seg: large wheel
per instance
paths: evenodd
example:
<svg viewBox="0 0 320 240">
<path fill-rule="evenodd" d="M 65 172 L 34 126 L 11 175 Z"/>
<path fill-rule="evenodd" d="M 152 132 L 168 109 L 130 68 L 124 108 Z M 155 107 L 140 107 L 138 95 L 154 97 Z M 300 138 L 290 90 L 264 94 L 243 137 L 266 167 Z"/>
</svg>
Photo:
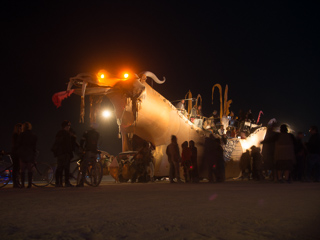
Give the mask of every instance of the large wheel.
<svg viewBox="0 0 320 240">
<path fill-rule="evenodd" d="M 53 170 L 51 166 L 45 163 L 36 163 L 33 168 L 33 175 L 32 184 L 37 187 L 44 187 L 48 185 L 52 182 L 54 175 L 54 174 Z"/>
<path fill-rule="evenodd" d="M 86 174 L 84 179 L 85 179 L 86 184 L 87 184 L 94 187 L 99 186 L 100 183 L 102 179 L 103 173 L 103 167 L 101 162 L 99 161 L 92 161 L 88 163 L 86 167 Z"/>
<path fill-rule="evenodd" d="M 7 164 L 3 162 L 0 162 L 0 188 L 1 188 L 7 185 L 9 182 L 11 178 L 11 173 L 9 167 L 11 167 Z"/>
</svg>

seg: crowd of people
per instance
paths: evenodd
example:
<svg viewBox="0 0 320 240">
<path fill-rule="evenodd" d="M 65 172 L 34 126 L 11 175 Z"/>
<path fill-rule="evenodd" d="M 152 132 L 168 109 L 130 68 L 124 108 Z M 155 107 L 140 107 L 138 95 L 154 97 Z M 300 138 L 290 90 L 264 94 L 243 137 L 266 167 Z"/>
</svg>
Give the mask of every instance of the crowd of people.
<svg viewBox="0 0 320 240">
<path fill-rule="evenodd" d="M 280 132 L 275 131 L 275 123 L 267 127 L 268 129 L 265 138 L 261 143 L 263 145 L 262 152 L 259 147 L 253 146 L 242 154 L 239 163 L 240 170 L 241 170 L 239 179 L 244 179 L 260 181 L 265 180 L 273 181 L 277 183 L 290 183 L 294 181 L 311 182 L 320 182 L 320 135 L 316 126 L 311 126 L 309 131 L 310 135 L 309 141 L 303 142 L 304 133 L 298 132 L 296 136 L 288 132 L 288 127 L 284 124 L 280 126 Z M 184 141 L 181 146 L 182 152 L 180 152 L 176 136 L 172 135 L 171 142 L 167 147 L 166 152 L 170 166 L 170 170 L 169 177 L 170 183 L 181 182 L 180 175 L 180 165 L 183 169 L 183 176 L 186 183 L 191 182 L 195 183 L 199 182 L 199 173 L 197 155 L 197 149 L 193 141 Z M 223 155 L 222 139 L 216 138 L 211 134 L 205 139 L 202 166 L 206 169 L 208 183 L 225 181 L 225 163 Z"/>
<path fill-rule="evenodd" d="M 202 112 L 202 106 L 195 104 L 189 114 L 185 108 L 185 100 L 183 99 L 176 104 L 176 108 L 181 112 L 195 125 L 200 128 L 211 131 L 212 133 L 217 134 L 225 138 L 239 137 L 244 138 L 248 136 L 254 128 L 259 127 L 258 122 L 260 121 L 254 119 L 251 109 L 245 112 L 241 108 L 237 117 L 232 110 L 228 116 L 220 116 L 216 109 L 211 113 L 209 117 L 205 117 Z"/>
<path fill-rule="evenodd" d="M 288 127 L 284 124 L 280 126 L 280 132 L 275 132 L 275 123 L 273 123 L 268 126 L 265 138 L 261 143 L 263 145 L 262 152 L 260 152 L 260 148 L 253 146 L 251 148 L 251 154 L 248 149 L 240 158 L 241 179 L 246 179 L 261 180 L 268 179 L 275 182 L 280 183 L 296 181 L 302 181 L 309 182 L 311 181 L 320 182 L 320 135 L 316 126 L 311 126 L 309 131 L 310 133 L 310 137 L 308 142 L 303 142 L 304 133 L 298 132 L 296 136 L 288 132 Z"/>
<path fill-rule="evenodd" d="M 175 183 L 174 178 L 179 183 L 183 182 L 180 178 L 180 165 L 183 169 L 184 183 L 198 183 L 200 179 L 199 176 L 199 170 L 198 161 L 198 154 L 197 147 L 195 147 L 195 143 L 192 139 L 188 142 L 184 141 L 181 146 L 182 151 L 180 156 L 180 152 L 176 136 L 172 134 L 171 139 L 171 143 L 167 146 L 166 153 L 168 157 L 168 161 L 170 165 L 169 176 L 170 183 Z M 223 155 L 223 150 L 220 138 L 215 138 L 212 133 L 210 136 L 205 139 L 204 148 L 204 152 L 203 163 L 201 167 L 207 169 L 207 177 L 210 183 L 217 182 L 223 182 L 225 179 L 225 165 Z"/>
<path fill-rule="evenodd" d="M 96 130 L 96 125 L 92 124 L 89 130 L 84 133 L 80 141 L 80 144 L 77 143 L 76 136 L 73 130 L 72 131 L 70 121 L 66 120 L 61 123 L 61 128 L 56 134 L 54 143 L 51 149 L 57 161 L 57 167 L 55 173 L 55 187 L 73 187 L 69 180 L 70 168 L 70 162 L 73 157 L 74 151 L 83 154 L 80 170 L 82 176 L 79 182 L 76 186 L 79 187 L 84 187 L 84 180 L 86 165 L 91 159 L 97 159 L 99 134 Z M 15 125 L 12 138 L 12 143 L 11 156 L 13 164 L 12 171 L 12 180 L 14 188 L 25 188 L 25 173 L 28 172 L 28 188 L 32 188 L 32 179 L 33 175 L 32 170 L 35 165 L 38 154 L 37 147 L 37 136 L 32 131 L 32 125 L 28 122 L 21 124 L 19 123 Z"/>
<path fill-rule="evenodd" d="M 288 127 L 284 124 L 280 126 L 280 132 L 275 131 L 276 126 L 276 122 L 271 122 L 268 126 L 265 138 L 261 143 L 263 145 L 262 152 L 259 147 L 253 146 L 241 155 L 239 164 L 241 172 L 240 178 L 243 179 L 247 178 L 259 181 L 266 179 L 281 183 L 285 182 L 300 181 L 320 181 L 320 135 L 316 126 L 310 126 L 310 137 L 308 142 L 303 142 L 304 134 L 299 131 L 296 136 L 288 132 Z M 206 168 L 208 182 L 223 182 L 225 179 L 225 163 L 223 155 L 223 138 L 217 138 L 211 133 L 210 136 L 205 138 L 204 147 L 204 152 L 201 166 L 198 165 L 198 151 L 193 140 L 188 141 L 184 141 L 181 145 L 182 152 L 180 153 L 177 137 L 172 135 L 171 142 L 167 147 L 166 152 L 170 166 L 169 177 L 170 183 L 183 182 L 180 178 L 180 166 L 183 170 L 184 182 L 198 183 L 200 181 L 199 172 L 204 172 L 200 168 Z M 74 152 L 83 153 L 82 162 L 80 169 L 83 177 L 85 176 L 85 163 L 93 159 L 97 158 L 98 150 L 98 141 L 100 136 L 96 129 L 96 125 L 92 124 L 89 130 L 84 133 L 78 145 L 76 136 L 71 127 L 70 121 L 62 121 L 61 129 L 57 132 L 54 143 L 51 149 L 57 161 L 57 166 L 55 174 L 55 187 L 73 187 L 69 180 L 70 162 L 73 157 Z M 28 188 L 32 187 L 32 170 L 38 154 L 36 146 L 37 144 L 37 137 L 32 131 L 32 127 L 31 123 L 27 122 L 22 124 L 16 124 L 13 131 L 11 156 L 13 161 L 12 178 L 13 188 L 25 188 L 25 177 L 27 172 Z M 141 155 L 141 161 L 149 163 L 152 156 L 149 145 L 145 144 L 138 153 Z M 79 187 L 84 187 L 84 180 L 82 177 L 76 186 Z"/>
<path fill-rule="evenodd" d="M 303 142 L 304 133 L 298 132 L 296 136 L 288 132 L 287 126 L 283 124 L 280 128 L 280 133 L 275 131 L 276 120 L 269 122 L 265 140 L 260 143 L 263 144 L 262 153 L 259 147 L 253 146 L 242 154 L 240 161 L 241 179 L 248 178 L 248 179 L 261 180 L 267 178 L 279 182 L 291 182 L 295 180 L 300 181 L 320 181 L 320 143 L 318 130 L 316 126 L 312 126 L 309 131 L 311 135 L 308 142 Z M 257 121 L 254 118 L 250 108 L 247 112 L 240 110 L 237 118 L 232 111 L 229 116 L 224 116 L 222 120 L 215 109 L 208 118 L 202 115 L 201 106 L 194 105 L 189 115 L 184 108 L 185 101 L 181 100 L 176 106 L 178 110 L 182 111 L 198 127 L 208 130 L 221 137 L 222 144 L 226 144 L 227 139 L 236 137 L 244 139 L 257 127 L 262 126 L 257 124 L 259 123 L 261 111 Z M 205 151 L 205 156 L 213 155 L 214 150 L 208 155 Z M 211 181 L 211 174 L 208 175 L 209 181 Z M 209 171 L 213 171 L 209 165 Z M 224 124 L 229 126 L 225 128 Z"/>
</svg>

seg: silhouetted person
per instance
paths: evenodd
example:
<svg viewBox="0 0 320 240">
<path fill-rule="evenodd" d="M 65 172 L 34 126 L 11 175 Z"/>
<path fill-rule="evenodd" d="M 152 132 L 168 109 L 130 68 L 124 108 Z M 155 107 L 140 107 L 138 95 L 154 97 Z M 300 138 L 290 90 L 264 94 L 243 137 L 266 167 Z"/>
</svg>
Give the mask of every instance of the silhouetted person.
<svg viewBox="0 0 320 240">
<path fill-rule="evenodd" d="M 20 187 L 19 180 L 20 163 L 19 159 L 18 150 L 18 138 L 22 131 L 22 125 L 23 124 L 19 123 L 14 126 L 14 129 L 12 137 L 12 143 L 11 156 L 13 164 L 12 172 L 12 176 L 13 188 L 18 188 Z"/>
<path fill-rule="evenodd" d="M 202 110 L 202 106 L 200 105 L 198 106 L 197 107 L 197 117 L 201 118 L 203 115 Z"/>
<path fill-rule="evenodd" d="M 301 181 L 305 180 L 306 159 L 307 151 L 306 147 L 303 142 L 304 134 L 303 132 L 298 132 L 297 136 L 296 137 L 296 163 L 294 167 L 293 178 L 294 180 Z"/>
<path fill-rule="evenodd" d="M 197 151 L 197 147 L 195 147 L 195 144 L 193 140 L 189 141 L 189 147 L 191 151 L 191 162 L 192 170 L 190 171 L 191 175 L 191 178 L 192 182 L 197 183 L 199 182 L 198 164 L 197 159 L 198 158 Z"/>
<path fill-rule="evenodd" d="M 263 144 L 262 153 L 262 160 L 264 164 L 264 169 L 268 176 L 269 176 L 271 180 L 276 181 L 277 179 L 277 173 L 275 167 L 274 153 L 275 149 L 275 143 L 276 137 L 278 133 L 275 132 L 274 129 L 275 124 L 272 123 L 268 125 L 266 134 L 264 139 L 261 143 Z"/>
<path fill-rule="evenodd" d="M 191 110 L 190 114 L 190 118 L 193 118 L 192 121 L 195 120 L 193 119 L 197 117 L 197 110 L 196 105 L 194 105 Z"/>
<path fill-rule="evenodd" d="M 289 133 L 288 134 L 288 129 L 286 125 L 284 124 L 280 126 L 280 134 L 277 135 L 277 138 L 275 144 L 275 160 L 277 172 L 278 180 L 279 182 L 283 182 L 283 180 L 290 182 L 289 181 L 289 175 L 292 170 L 293 170 L 293 166 L 296 160 L 295 159 L 295 139 L 293 135 Z M 284 175 L 284 180 L 283 178 Z"/>
<path fill-rule="evenodd" d="M 135 171 L 131 179 L 131 183 L 135 183 L 138 176 L 139 176 L 139 181 L 147 182 L 149 178 L 150 177 L 150 181 L 153 176 L 149 176 L 148 175 L 147 168 L 150 167 L 150 163 L 152 162 L 152 158 L 153 158 L 149 144 L 146 140 L 145 142 L 144 140 L 142 148 L 139 150 L 136 156 L 133 164 L 135 169 Z"/>
<path fill-rule="evenodd" d="M 249 109 L 246 115 L 246 120 L 252 123 L 256 121 L 254 119 L 253 116 L 251 109 Z"/>
<path fill-rule="evenodd" d="M 169 175 L 170 183 L 174 183 L 173 179 L 176 177 L 178 182 L 181 182 L 180 177 L 179 164 L 180 158 L 180 154 L 179 147 L 177 141 L 177 137 L 174 135 L 172 135 L 171 138 L 171 143 L 167 146 L 166 153 L 168 157 L 169 165 L 170 163 L 170 168 Z"/>
<path fill-rule="evenodd" d="M 96 123 L 92 123 L 90 129 L 84 133 L 82 139 L 81 137 L 80 146 L 83 150 L 84 148 L 84 155 L 83 160 L 81 164 L 80 170 L 82 174 L 80 181 L 77 185 L 77 187 L 83 187 L 84 185 L 84 179 L 86 171 L 87 164 L 91 161 L 93 161 L 97 158 L 98 150 L 98 141 L 100 137 L 100 134 L 96 131 L 97 125 Z"/>
<path fill-rule="evenodd" d="M 57 167 L 55 175 L 56 183 L 55 181 L 55 186 L 58 187 L 62 187 L 63 185 L 63 171 L 64 173 L 65 187 L 70 187 L 74 186 L 69 183 L 70 168 L 70 162 L 73 156 L 73 152 L 75 145 L 75 141 L 74 137 L 71 133 L 70 131 L 71 125 L 70 121 L 66 120 L 64 121 L 63 121 L 61 125 L 62 129 L 58 131 L 55 138 L 55 142 L 53 147 L 52 150 L 54 153 L 54 155 L 57 159 Z"/>
<path fill-rule="evenodd" d="M 36 156 L 36 152 L 37 136 L 31 131 L 32 127 L 31 123 L 27 122 L 25 122 L 22 126 L 22 133 L 19 135 L 18 140 L 18 153 L 20 161 L 20 169 L 21 183 L 21 187 L 24 188 L 25 180 L 25 172 L 27 169 L 28 173 L 28 188 L 31 188 L 32 184 L 32 169 L 34 165 Z"/>
<path fill-rule="evenodd" d="M 185 110 L 185 104 L 184 106 L 185 100 L 184 99 L 179 102 L 178 103 L 176 106 L 177 109 L 180 110 Z"/>
<path fill-rule="evenodd" d="M 231 127 L 235 126 L 235 117 L 233 112 L 231 110 L 230 115 L 229 126 L 233 126 Z"/>
<path fill-rule="evenodd" d="M 245 122 L 246 116 L 245 112 L 241 109 L 239 110 L 238 119 L 238 127 L 236 127 L 240 130 L 238 131 L 241 132 L 243 130 Z"/>
<path fill-rule="evenodd" d="M 217 160 L 215 154 L 216 145 L 215 140 L 213 134 L 210 134 L 210 136 L 205 138 L 204 149 L 204 165 L 206 168 L 208 172 L 208 177 L 209 183 L 213 183 L 214 181 L 213 176 L 214 172 L 213 168 L 215 168 L 217 164 Z"/>
<path fill-rule="evenodd" d="M 250 152 L 249 150 L 245 150 L 247 151 L 243 153 L 242 154 L 240 158 L 239 166 L 241 171 L 241 179 L 248 178 L 248 180 L 250 180 L 251 168 L 251 157 Z"/>
<path fill-rule="evenodd" d="M 219 135 L 222 136 L 225 134 L 225 130 L 223 125 L 221 125 L 219 130 L 218 131 Z"/>
<path fill-rule="evenodd" d="M 225 163 L 223 153 L 223 149 L 221 145 L 221 142 L 219 138 L 216 138 L 215 141 L 216 141 L 215 150 L 216 163 L 215 174 L 218 183 L 219 182 L 223 182 L 225 179 Z"/>
<path fill-rule="evenodd" d="M 315 181 L 319 182 L 320 180 L 320 137 L 317 126 L 311 126 L 309 131 L 311 135 L 310 136 L 309 140 L 306 144 L 308 152 L 307 161 L 307 181 L 311 181 L 312 179 Z"/>
<path fill-rule="evenodd" d="M 262 156 L 260 152 L 260 148 L 256 147 L 257 146 L 252 146 L 251 148 L 252 168 L 252 176 L 253 180 L 257 180 L 258 181 L 263 180 L 263 176 L 262 173 L 263 167 Z"/>
<path fill-rule="evenodd" d="M 214 110 L 209 116 L 209 118 L 213 118 L 214 123 L 215 125 L 220 122 L 220 116 L 218 114 L 217 110 Z"/>
<path fill-rule="evenodd" d="M 182 151 L 181 156 L 182 154 L 181 161 L 181 166 L 183 167 L 184 173 L 185 182 L 190 182 L 190 173 L 191 159 L 192 153 L 189 147 L 188 146 L 188 142 L 186 141 L 182 143 L 181 148 L 182 146 Z"/>
</svg>

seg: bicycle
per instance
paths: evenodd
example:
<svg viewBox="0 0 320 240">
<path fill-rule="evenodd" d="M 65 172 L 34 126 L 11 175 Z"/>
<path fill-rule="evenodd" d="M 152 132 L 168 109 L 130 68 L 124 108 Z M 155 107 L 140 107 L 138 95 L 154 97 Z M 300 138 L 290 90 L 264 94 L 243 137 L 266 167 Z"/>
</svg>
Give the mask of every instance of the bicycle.
<svg viewBox="0 0 320 240">
<path fill-rule="evenodd" d="M 45 163 L 35 162 L 33 165 L 32 170 L 33 176 L 32 181 L 32 185 L 36 186 L 37 187 L 44 187 L 50 184 L 53 179 L 53 170 L 50 165 L 49 165 Z M 12 172 L 13 162 L 10 154 L 6 153 L 2 153 L 0 157 L 0 188 L 1 188 L 9 184 L 10 181 L 12 181 Z M 4 159 L 3 156 L 7 156 Z"/>
<path fill-rule="evenodd" d="M 71 170 L 69 174 L 69 182 L 73 185 L 78 185 L 82 177 L 82 172 L 80 171 L 81 167 L 81 165 L 86 168 L 83 172 L 85 172 L 84 183 L 85 183 L 90 186 L 97 187 L 101 182 L 103 174 L 103 166 L 104 166 L 101 162 L 101 153 L 99 150 L 98 154 L 98 158 L 84 162 L 83 157 L 83 155 L 79 156 L 78 156 L 70 161 L 70 168 Z M 54 175 L 52 184 L 51 185 L 55 186 L 55 177 Z M 56 163 L 54 167 L 55 170 L 57 168 Z M 86 164 L 87 165 L 82 165 L 82 164 Z"/>
<path fill-rule="evenodd" d="M 82 159 L 78 157 L 76 158 L 71 160 L 70 163 L 70 169 L 72 169 L 69 173 L 69 181 L 72 185 L 76 185 L 78 181 L 79 169 L 79 160 Z M 54 172 L 53 181 L 51 183 L 52 186 L 54 186 L 56 185 L 55 173 L 57 168 L 57 164 L 53 164 L 52 169 L 53 167 Z M 63 176 L 64 178 L 64 173 Z"/>
<path fill-rule="evenodd" d="M 1 153 L 0 158 L 0 188 L 1 188 L 7 185 L 12 179 L 12 171 L 13 163 L 10 155 L 4 154 L 6 153 Z M 4 156 L 7 156 L 7 158 L 4 158 Z"/>
<path fill-rule="evenodd" d="M 52 182 L 54 174 L 52 167 L 48 164 L 47 163 L 43 163 L 35 162 L 33 168 L 32 172 L 33 172 L 32 184 L 37 187 L 45 187 L 49 185 Z"/>
<path fill-rule="evenodd" d="M 85 171 L 84 182 L 88 185 L 94 187 L 98 187 L 101 182 L 103 174 L 103 166 L 100 160 L 101 160 L 101 151 L 97 151 L 98 157 L 94 159 L 87 160 L 83 160 L 81 161 L 79 166 L 79 170 L 83 167 L 86 169 L 84 170 L 83 171 L 84 173 Z M 78 182 L 79 184 L 81 177 L 82 179 L 82 171 L 80 171 L 79 172 L 78 178 Z"/>
</svg>

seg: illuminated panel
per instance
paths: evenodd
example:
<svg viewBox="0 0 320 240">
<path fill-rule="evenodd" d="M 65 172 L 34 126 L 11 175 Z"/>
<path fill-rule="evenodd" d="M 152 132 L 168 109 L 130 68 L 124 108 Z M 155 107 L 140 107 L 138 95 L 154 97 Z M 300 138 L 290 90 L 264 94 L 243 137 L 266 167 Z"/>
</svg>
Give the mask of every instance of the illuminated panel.
<svg viewBox="0 0 320 240">
<path fill-rule="evenodd" d="M 240 139 L 240 141 L 242 148 L 243 152 L 244 152 L 248 149 L 249 149 L 253 146 L 260 147 L 260 142 L 265 139 L 264 138 L 266 133 L 266 129 L 267 128 L 263 127 L 258 129 L 253 133 L 251 134 L 245 139 Z"/>
</svg>

